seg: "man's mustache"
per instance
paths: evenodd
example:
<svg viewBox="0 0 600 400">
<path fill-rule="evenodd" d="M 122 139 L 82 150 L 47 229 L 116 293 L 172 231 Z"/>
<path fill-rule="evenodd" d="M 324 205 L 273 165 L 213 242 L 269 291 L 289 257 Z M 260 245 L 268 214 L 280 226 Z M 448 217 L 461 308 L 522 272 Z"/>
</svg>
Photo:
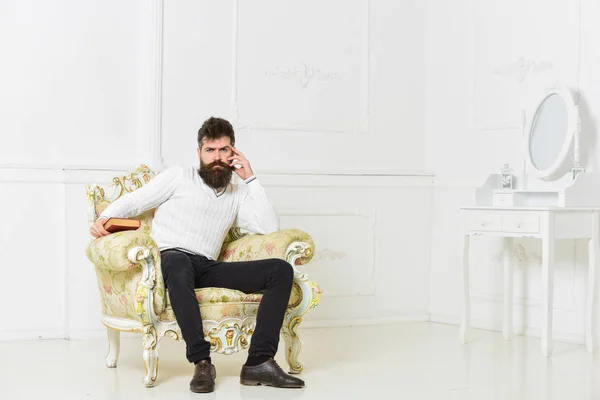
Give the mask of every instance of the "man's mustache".
<svg viewBox="0 0 600 400">
<path fill-rule="evenodd" d="M 233 167 L 226 163 L 218 160 L 216 161 L 214 161 L 208 164 L 204 164 L 202 165 L 202 169 L 205 169 L 210 170 L 217 166 L 219 166 L 225 169 L 233 169 Z"/>
</svg>

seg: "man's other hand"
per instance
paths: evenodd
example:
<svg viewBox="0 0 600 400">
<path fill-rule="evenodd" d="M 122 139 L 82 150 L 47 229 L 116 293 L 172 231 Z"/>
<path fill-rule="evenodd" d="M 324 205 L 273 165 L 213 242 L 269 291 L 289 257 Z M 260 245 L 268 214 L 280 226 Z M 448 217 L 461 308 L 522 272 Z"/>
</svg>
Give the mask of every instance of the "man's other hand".
<svg viewBox="0 0 600 400">
<path fill-rule="evenodd" d="M 108 219 L 106 218 L 103 218 L 99 219 L 91 226 L 90 233 L 94 238 L 110 235 L 110 232 L 109 232 L 104 229 L 104 225 Z"/>
</svg>

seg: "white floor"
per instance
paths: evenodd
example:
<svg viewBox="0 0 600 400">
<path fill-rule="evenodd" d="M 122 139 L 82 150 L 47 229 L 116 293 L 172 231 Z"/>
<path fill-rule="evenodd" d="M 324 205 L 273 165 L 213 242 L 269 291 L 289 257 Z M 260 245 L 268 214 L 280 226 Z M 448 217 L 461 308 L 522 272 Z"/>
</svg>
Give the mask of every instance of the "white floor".
<svg viewBox="0 0 600 400">
<path fill-rule="evenodd" d="M 161 345 L 159 379 L 155 387 L 147 390 L 142 383 L 144 368 L 141 358 L 141 339 L 122 339 L 120 360 L 117 369 L 107 369 L 102 362 L 107 348 L 104 340 L 73 341 L 57 340 L 0 343 L 0 399 L 183 399 L 194 398 L 217 399 L 451 399 L 600 399 L 600 355 L 587 353 L 584 346 L 555 342 L 554 357 L 547 359 L 541 356 L 539 339 L 519 336 L 506 343 L 499 332 L 473 330 L 473 343 L 464 346 L 458 342 L 458 330 L 456 326 L 431 323 L 417 323 L 380 326 L 300 330 L 304 344 L 301 360 L 307 365 L 301 376 L 308 385 L 303 389 L 278 389 L 267 387 L 245 387 L 239 384 L 239 370 L 246 354 L 228 356 L 212 355 L 217 371 L 216 392 L 209 394 L 193 394 L 187 388 L 194 368 L 184 359 L 184 344 L 166 340 Z M 285 361 L 281 349 L 277 360 L 285 369 Z"/>
</svg>

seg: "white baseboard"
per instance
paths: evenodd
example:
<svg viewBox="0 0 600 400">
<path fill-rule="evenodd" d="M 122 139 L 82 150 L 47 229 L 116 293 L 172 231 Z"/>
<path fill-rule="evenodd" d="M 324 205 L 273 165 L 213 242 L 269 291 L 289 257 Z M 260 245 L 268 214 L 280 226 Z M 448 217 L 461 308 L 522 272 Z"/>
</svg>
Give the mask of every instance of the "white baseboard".
<svg viewBox="0 0 600 400">
<path fill-rule="evenodd" d="M 36 340 L 59 339 L 66 339 L 66 334 L 61 328 L 56 330 L 22 330 L 0 331 L 0 341 L 17 341 Z"/>
<path fill-rule="evenodd" d="M 26 330 L 12 331 L 0 331 L 0 342 L 20 341 L 41 340 L 55 340 L 59 339 L 64 340 L 86 340 L 107 339 L 106 329 L 89 329 L 85 330 L 74 330 L 68 336 L 63 330 L 49 331 L 40 331 L 36 330 L 30 331 Z M 136 337 L 141 337 L 141 334 L 137 334 L 128 332 L 121 332 L 121 338 Z"/>
<path fill-rule="evenodd" d="M 577 334 L 554 331 L 552 333 L 553 340 L 560 342 L 579 344 L 585 344 L 585 334 Z M 455 325 L 459 326 L 461 321 L 460 316 L 452 316 L 441 314 L 430 314 L 430 321 L 433 322 Z M 472 328 L 497 332 L 501 332 L 501 328 L 489 321 L 484 321 L 472 319 L 470 324 Z M 523 332 L 521 336 L 540 338 L 540 329 L 537 328 L 525 327 L 515 324 L 513 328 L 514 332 Z"/>
<path fill-rule="evenodd" d="M 107 339 L 107 332 L 105 327 L 100 329 L 82 329 L 72 330 L 69 335 L 69 340 L 88 340 Z M 127 332 L 121 332 L 121 338 L 128 338 L 139 337 L 141 340 L 142 334 Z"/>
<path fill-rule="evenodd" d="M 409 315 L 406 315 L 394 317 L 377 317 L 348 319 L 332 320 L 327 320 L 305 321 L 300 324 L 300 329 L 330 328 L 337 327 L 368 326 L 377 325 L 386 325 L 400 323 L 422 322 L 426 322 L 430 319 L 428 314 L 413 314 Z"/>
<path fill-rule="evenodd" d="M 460 325 L 461 319 L 460 317 L 455 316 L 451 316 L 444 314 L 430 314 L 429 319 L 430 322 L 442 323 L 446 324 L 455 325 Z M 474 327 L 472 322 L 471 326 L 472 325 Z"/>
</svg>

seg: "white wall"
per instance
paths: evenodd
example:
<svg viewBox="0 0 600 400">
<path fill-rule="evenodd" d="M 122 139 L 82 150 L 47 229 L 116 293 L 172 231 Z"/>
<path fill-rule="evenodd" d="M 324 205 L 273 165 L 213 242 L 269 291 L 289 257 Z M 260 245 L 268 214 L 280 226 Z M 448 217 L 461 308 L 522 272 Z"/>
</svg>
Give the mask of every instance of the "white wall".
<svg viewBox="0 0 600 400">
<path fill-rule="evenodd" d="M 95 165 L 110 165 L 134 157 L 138 159 L 146 149 L 141 144 L 143 101 L 147 76 L 143 71 L 148 58 L 143 44 L 147 35 L 148 8 L 143 0 L 124 2 L 115 0 L 88 2 L 69 0 L 46 2 L 29 0 L 17 1 L 11 0 L 0 3 L 0 42 L 3 59 L 0 76 L 0 115 L 2 135 L 0 158 L 2 165 L 34 166 Z M 105 151 L 92 151 L 101 147 Z"/>
<path fill-rule="evenodd" d="M 0 240 L 1 268 L 4 277 L 0 300 L 6 306 L 0 326 L 0 339 L 66 337 L 74 326 L 82 326 L 77 320 L 98 314 L 97 289 L 84 253 L 86 241 L 84 184 L 100 178 L 106 181 L 114 172 L 98 173 L 92 178 L 89 171 L 120 168 L 149 158 L 150 150 L 146 133 L 147 118 L 152 118 L 152 108 L 144 99 L 152 93 L 153 74 L 146 66 L 152 65 L 153 53 L 146 43 L 152 29 L 152 11 L 145 1 L 119 1 L 85 2 L 69 0 L 49 2 L 16 0 L 0 2 L 0 47 L 2 51 L 0 74 L 0 206 L 4 223 Z M 74 315 L 75 308 L 82 312 Z"/>
<path fill-rule="evenodd" d="M 496 72 L 516 72 L 519 59 L 551 66 L 545 73 L 558 77 L 568 84 L 580 100 L 583 134 L 589 137 L 597 136 L 597 117 L 600 110 L 600 79 L 597 73 L 600 63 L 600 52 L 593 42 L 600 32 L 595 17 L 600 13 L 600 6 L 594 0 L 518 0 L 461 0 L 452 2 L 428 1 L 426 26 L 427 104 L 427 133 L 430 164 L 435 172 L 430 299 L 431 320 L 458 323 L 461 315 L 461 300 L 460 270 L 462 247 L 459 206 L 474 204 L 474 188 L 482 183 L 489 173 L 497 173 L 505 162 L 517 167 L 519 159 L 520 132 L 519 128 L 520 96 L 540 78 L 534 74 L 521 84 Z M 559 339 L 583 343 L 587 271 L 587 244 L 583 241 L 561 241 L 558 245 L 556 260 L 554 313 L 554 337 Z M 502 278 L 501 239 L 483 237 L 472 240 L 472 274 L 473 326 L 499 330 L 502 322 Z M 539 337 L 541 284 L 541 242 L 530 239 L 516 240 L 518 265 L 515 272 L 516 288 L 514 295 L 516 331 Z M 586 139 L 588 167 L 597 171 L 599 155 L 596 139 Z"/>
<path fill-rule="evenodd" d="M 303 2 L 301 7 L 274 1 L 253 2 L 165 1 L 163 26 L 161 1 L 41 2 L 10 0 L 0 4 L 0 42 L 5 62 L 0 63 L 0 205 L 8 230 L 1 231 L 0 250 L 6 285 L 0 293 L 0 304 L 16 304 L 6 308 L 0 326 L 0 339 L 104 336 L 99 319 L 100 306 L 94 272 L 84 253 L 88 240 L 84 184 L 109 182 L 111 177 L 141 162 L 153 165 L 195 162 L 196 133 L 202 121 L 213 114 L 232 119 L 239 135 L 237 146 L 248 156 L 280 212 L 283 226 L 305 229 L 317 240 L 317 254 L 306 270 L 324 291 L 321 304 L 306 320 L 307 324 L 324 325 L 427 319 L 429 305 L 428 274 L 433 179 L 427 171 L 425 128 L 425 15 L 420 3 L 373 0 Z"/>
</svg>

